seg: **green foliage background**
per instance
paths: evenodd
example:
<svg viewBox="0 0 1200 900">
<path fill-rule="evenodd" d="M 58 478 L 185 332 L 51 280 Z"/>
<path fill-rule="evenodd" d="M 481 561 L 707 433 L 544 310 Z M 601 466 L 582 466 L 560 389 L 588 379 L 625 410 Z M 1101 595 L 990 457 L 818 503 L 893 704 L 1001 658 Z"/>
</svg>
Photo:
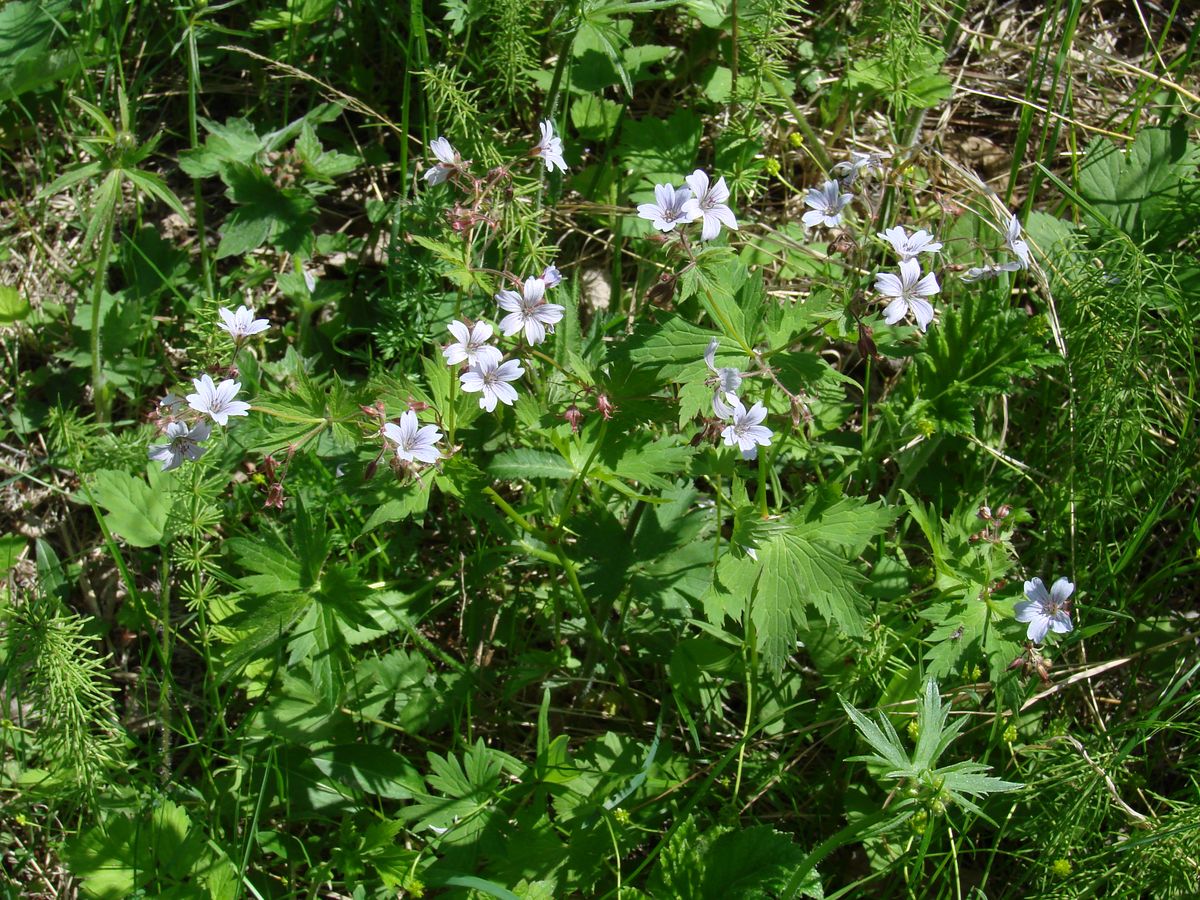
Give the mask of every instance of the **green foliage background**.
<svg viewBox="0 0 1200 900">
<path fill-rule="evenodd" d="M 983 4 L 766 0 L 450 0 L 422 2 L 13 0 L 0 8 L 0 345 L 0 844 L 0 882 L 13 897 L 477 897 L 1194 896 L 1200 890 L 1196 630 L 1198 232 L 1196 14 L 1181 3 L 1137 17 L 1067 0 L 1008 17 Z M 493 293 L 554 263 L 565 317 L 529 367 L 518 403 L 485 415 L 438 353 L 454 317 L 494 317 Z M 200 461 L 167 473 L 147 461 L 168 392 L 233 366 L 254 412 L 214 440 Z M 896 265 L 874 234 L 898 223 L 939 237 L 937 319 L 927 332 L 882 321 L 873 275 Z M 728 181 L 741 230 L 704 247 L 657 240 L 634 208 L 699 167 Z M 716 363 L 746 372 L 747 397 L 763 402 L 775 439 L 753 463 L 716 441 L 705 349 L 716 340 Z M 882 174 L 864 174 L 841 232 L 802 229 L 804 191 L 862 149 L 887 150 Z M 1074 582 L 1073 632 L 1034 648 L 1013 615 L 1026 578 Z M 412 407 L 445 431 L 445 460 L 414 473 L 392 465 L 378 425 Z M 1002 235 L 1012 209 L 1023 223 L 1035 265 L 970 285 L 961 273 L 1009 259 Z M 231 356 L 216 311 L 247 299 L 273 328 Z M 422 178 L 439 135 L 471 162 L 471 178 L 434 188 Z M 564 138 L 569 173 L 549 175 L 528 152 L 546 118 Z M 1001 98 L 978 69 L 1019 73 Z M 973 140 L 999 147 L 999 162 L 972 155 Z"/>
</svg>

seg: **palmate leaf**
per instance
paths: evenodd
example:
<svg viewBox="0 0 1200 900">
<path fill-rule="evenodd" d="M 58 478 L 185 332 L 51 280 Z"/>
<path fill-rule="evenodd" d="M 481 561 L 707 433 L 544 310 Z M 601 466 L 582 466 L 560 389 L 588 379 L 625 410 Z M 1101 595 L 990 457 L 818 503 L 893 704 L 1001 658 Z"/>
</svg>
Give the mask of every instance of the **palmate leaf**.
<svg viewBox="0 0 1200 900">
<path fill-rule="evenodd" d="M 701 834 L 693 818 L 689 818 L 674 833 L 664 849 L 648 884 L 648 894 L 653 897 L 673 897 L 688 900 L 724 900 L 729 897 L 747 900 L 774 897 L 807 854 L 789 837 L 766 826 L 754 826 L 739 830 L 718 826 Z M 823 894 L 819 878 L 814 869 L 799 888 L 799 895 L 820 898 Z"/>
<path fill-rule="evenodd" d="M 879 504 L 848 498 L 832 502 L 827 498 L 812 501 L 795 514 L 772 524 L 772 532 L 766 539 L 756 533 L 759 575 L 750 615 L 757 631 L 757 643 L 766 663 L 778 672 L 793 649 L 797 632 L 808 627 L 807 608 L 815 608 L 819 615 L 851 636 L 864 633 L 859 605 L 866 580 L 854 559 L 870 540 L 892 522 L 893 514 Z M 825 515 L 830 523 L 826 534 Z"/>
</svg>

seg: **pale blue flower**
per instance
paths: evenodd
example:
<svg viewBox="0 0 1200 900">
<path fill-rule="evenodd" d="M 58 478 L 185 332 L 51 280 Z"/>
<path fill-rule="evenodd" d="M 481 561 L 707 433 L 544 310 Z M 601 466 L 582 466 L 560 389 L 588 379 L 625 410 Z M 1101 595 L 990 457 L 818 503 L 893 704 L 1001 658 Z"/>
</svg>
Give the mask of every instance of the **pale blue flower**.
<svg viewBox="0 0 1200 900">
<path fill-rule="evenodd" d="M 1014 609 L 1016 621 L 1028 623 L 1027 638 L 1036 643 L 1041 643 L 1048 632 L 1063 634 L 1073 630 L 1070 614 L 1069 599 L 1074 590 L 1074 584 L 1064 577 L 1056 580 L 1048 592 L 1040 577 L 1024 582 L 1024 593 L 1027 599 L 1017 603 Z"/>
</svg>

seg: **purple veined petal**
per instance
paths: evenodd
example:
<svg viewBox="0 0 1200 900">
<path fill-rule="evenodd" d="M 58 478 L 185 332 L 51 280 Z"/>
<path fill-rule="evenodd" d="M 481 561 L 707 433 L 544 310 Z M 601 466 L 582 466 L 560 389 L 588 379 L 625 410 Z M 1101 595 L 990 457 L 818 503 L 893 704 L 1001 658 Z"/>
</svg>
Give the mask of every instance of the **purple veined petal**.
<svg viewBox="0 0 1200 900">
<path fill-rule="evenodd" d="M 904 292 L 904 285 L 899 277 L 891 273 L 884 272 L 877 274 L 874 289 L 878 293 L 886 297 L 893 297 L 898 298 L 903 296 Z"/>
<path fill-rule="evenodd" d="M 901 297 L 895 297 L 884 309 L 882 313 L 886 324 L 890 325 L 894 325 L 901 321 L 908 313 L 908 302 Z"/>
<path fill-rule="evenodd" d="M 1027 632 L 1028 639 L 1038 644 L 1042 643 L 1050 627 L 1051 621 L 1050 617 L 1043 614 L 1038 614 L 1029 621 Z"/>
<path fill-rule="evenodd" d="M 706 172 L 701 169 L 696 169 L 693 173 L 684 179 L 688 187 L 697 199 L 703 199 L 709 188 L 709 178 Z"/>
<path fill-rule="evenodd" d="M 924 275 L 913 287 L 913 293 L 920 297 L 930 297 L 940 292 L 940 286 L 937 280 L 935 273 L 931 272 Z"/>
<path fill-rule="evenodd" d="M 472 334 L 466 325 L 462 322 L 455 320 L 447 324 L 447 329 L 458 343 L 465 345 L 471 341 Z"/>
<path fill-rule="evenodd" d="M 756 443 L 763 446 L 769 446 L 771 442 L 773 433 L 769 428 L 761 425 L 752 425 L 746 428 L 745 433 Z"/>
<path fill-rule="evenodd" d="M 911 291 L 921 278 L 921 272 L 920 265 L 915 259 L 906 259 L 901 261 L 899 265 L 900 273 L 900 281 L 905 293 Z"/>
<path fill-rule="evenodd" d="M 525 280 L 522 293 L 525 306 L 531 306 L 541 301 L 545 295 L 546 285 L 542 279 L 535 277 L 531 277 Z"/>
<path fill-rule="evenodd" d="M 521 366 L 518 360 L 507 360 L 496 368 L 497 377 L 504 381 L 510 381 L 518 379 L 524 374 L 524 370 Z"/>
<path fill-rule="evenodd" d="M 502 290 L 495 295 L 495 299 L 500 308 L 508 312 L 517 312 L 521 309 L 522 303 L 522 296 L 511 290 Z"/>
<path fill-rule="evenodd" d="M 494 368 L 499 365 L 503 357 L 503 355 L 499 348 L 491 345 L 483 345 L 478 347 L 475 353 L 475 358 L 478 363 L 489 365 Z"/>
<path fill-rule="evenodd" d="M 1050 598 L 1056 604 L 1060 605 L 1068 600 L 1074 591 L 1075 586 L 1065 577 L 1061 577 L 1054 582 L 1050 589 Z"/>
<path fill-rule="evenodd" d="M 540 321 L 548 325 L 552 325 L 561 321 L 564 315 L 565 309 L 562 305 L 550 303 L 542 303 L 533 310 L 533 315 Z"/>
<path fill-rule="evenodd" d="M 701 241 L 710 241 L 714 239 L 719 235 L 721 228 L 720 220 L 709 212 L 702 215 L 702 220 Z"/>
<path fill-rule="evenodd" d="M 1042 606 L 1048 605 L 1052 599 L 1041 579 L 1036 577 L 1025 582 L 1023 588 L 1025 596 L 1031 601 L 1035 602 Z"/>
<path fill-rule="evenodd" d="M 746 412 L 743 420 L 746 425 L 753 426 L 759 425 L 766 417 L 767 411 L 760 402 L 755 402 L 751 408 Z"/>
<path fill-rule="evenodd" d="M 386 422 L 383 426 L 382 431 L 385 437 L 392 442 L 398 445 L 404 444 L 404 434 L 400 426 L 393 422 Z"/>
<path fill-rule="evenodd" d="M 659 205 L 648 203 L 638 204 L 637 210 L 640 218 L 651 220 L 658 220 L 661 216 L 661 211 Z"/>
<path fill-rule="evenodd" d="M 703 355 L 704 360 L 708 368 L 715 373 L 717 370 L 715 366 L 715 355 L 719 345 L 719 339 L 712 337 Z"/>
<path fill-rule="evenodd" d="M 523 314 L 519 312 L 512 312 L 501 319 L 498 324 L 502 334 L 507 337 L 511 337 L 517 333 L 522 329 L 524 322 Z"/>
<path fill-rule="evenodd" d="M 1054 633 L 1063 634 L 1073 631 L 1073 624 L 1068 613 L 1064 610 L 1059 609 L 1048 618 L 1050 628 Z"/>
<path fill-rule="evenodd" d="M 802 221 L 806 229 L 814 227 L 819 224 L 823 223 L 825 216 L 820 212 L 815 209 L 811 209 L 802 215 Z"/>
<path fill-rule="evenodd" d="M 756 460 L 758 455 L 757 446 L 752 443 L 747 447 L 740 448 L 743 460 Z"/>
<path fill-rule="evenodd" d="M 674 188 L 670 185 L 664 184 L 655 186 L 655 191 L 656 205 L 658 209 L 664 212 L 672 208 L 674 201 Z"/>
<path fill-rule="evenodd" d="M 503 403 L 507 405 L 512 405 L 518 398 L 517 392 L 513 386 L 505 382 L 498 382 L 492 386 L 494 396 Z"/>
<path fill-rule="evenodd" d="M 921 297 L 914 297 L 909 302 L 909 306 L 914 316 L 921 331 L 925 332 L 932 321 L 934 317 L 934 310 L 931 304 L 926 300 Z"/>
<path fill-rule="evenodd" d="M 533 346 L 543 343 L 546 336 L 545 325 L 534 316 L 530 316 L 524 319 L 523 328 L 528 343 Z"/>
<path fill-rule="evenodd" d="M 721 204 L 713 207 L 709 214 L 717 218 L 723 226 L 732 230 L 738 230 L 738 226 L 735 215 L 730 208 L 726 205 Z"/>
<path fill-rule="evenodd" d="M 479 401 L 480 408 L 490 413 L 495 411 L 498 400 L 494 385 L 489 385 L 483 388 Z"/>
<path fill-rule="evenodd" d="M 483 377 L 477 369 L 472 368 L 460 374 L 460 386 L 465 392 L 474 393 L 482 390 L 484 386 Z"/>
<path fill-rule="evenodd" d="M 1032 620 L 1034 616 L 1039 615 L 1041 608 L 1041 604 L 1037 601 L 1027 599 L 1017 602 L 1014 607 L 1014 614 L 1016 621 L 1026 623 Z"/>
<path fill-rule="evenodd" d="M 735 426 L 731 424 L 726 426 L 722 431 L 722 438 L 726 446 L 736 446 L 739 442 L 739 438 Z"/>
<path fill-rule="evenodd" d="M 717 418 L 724 420 L 730 419 L 733 415 L 733 410 L 721 397 L 720 391 L 714 393 L 713 400 L 713 410 Z"/>
<path fill-rule="evenodd" d="M 728 200 L 730 196 L 730 191 L 727 185 L 724 177 L 720 177 L 715 184 L 708 189 L 707 194 L 710 201 L 715 205 L 725 204 Z"/>
</svg>

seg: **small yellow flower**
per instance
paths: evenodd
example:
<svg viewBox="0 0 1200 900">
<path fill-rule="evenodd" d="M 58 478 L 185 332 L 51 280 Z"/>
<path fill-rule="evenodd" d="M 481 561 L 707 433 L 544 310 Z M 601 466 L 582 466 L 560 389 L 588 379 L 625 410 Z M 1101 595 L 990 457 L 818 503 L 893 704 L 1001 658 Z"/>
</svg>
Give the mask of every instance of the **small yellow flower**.
<svg viewBox="0 0 1200 900">
<path fill-rule="evenodd" d="M 781 170 L 781 167 L 779 161 L 773 158 L 768 158 L 765 162 L 765 169 L 768 175 L 775 176 L 779 174 Z"/>
<path fill-rule="evenodd" d="M 796 132 L 793 132 L 788 135 L 788 140 L 792 147 L 799 149 L 803 145 L 804 141 L 802 135 Z"/>
<path fill-rule="evenodd" d="M 1058 858 L 1052 864 L 1052 871 L 1055 876 L 1062 878 L 1066 878 L 1072 873 L 1073 869 L 1071 862 L 1065 858 Z"/>
</svg>

